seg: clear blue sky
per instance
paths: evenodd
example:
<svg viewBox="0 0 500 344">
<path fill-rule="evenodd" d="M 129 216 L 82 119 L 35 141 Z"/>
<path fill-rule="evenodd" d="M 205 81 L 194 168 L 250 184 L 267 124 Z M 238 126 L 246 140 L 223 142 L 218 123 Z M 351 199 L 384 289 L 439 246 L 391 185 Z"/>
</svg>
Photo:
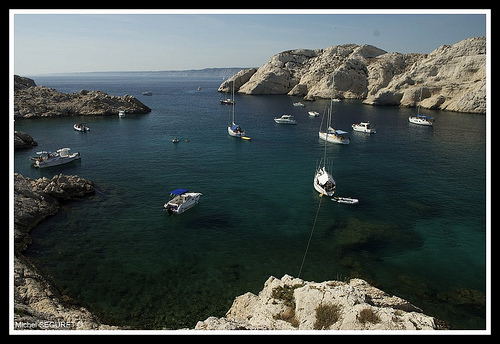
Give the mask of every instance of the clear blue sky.
<svg viewBox="0 0 500 344">
<path fill-rule="evenodd" d="M 129 11 L 96 13 L 83 11 L 78 13 L 44 12 L 35 14 L 21 10 L 10 12 L 15 24 L 11 27 L 11 40 L 14 39 L 13 70 L 16 75 L 32 75 L 52 73 L 96 71 L 132 71 L 198 69 L 213 67 L 257 67 L 267 62 L 272 55 L 289 49 L 304 48 L 314 49 L 349 43 L 370 44 L 390 52 L 411 52 L 428 53 L 443 44 L 452 44 L 466 38 L 486 35 L 489 12 L 453 11 L 455 13 L 416 13 L 412 10 L 405 13 L 356 12 L 352 13 L 300 13 L 289 11 L 285 13 L 216 13 L 212 12 L 179 14 L 175 13 L 133 13 Z"/>
</svg>

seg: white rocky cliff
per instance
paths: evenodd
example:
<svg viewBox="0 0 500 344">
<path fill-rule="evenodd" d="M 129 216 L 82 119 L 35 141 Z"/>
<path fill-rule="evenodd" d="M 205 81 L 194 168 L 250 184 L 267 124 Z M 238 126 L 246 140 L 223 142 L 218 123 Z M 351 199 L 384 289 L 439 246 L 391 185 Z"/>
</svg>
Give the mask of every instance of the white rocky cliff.
<svg viewBox="0 0 500 344">
<path fill-rule="evenodd" d="M 313 100 L 317 98 L 329 98 L 332 94 L 332 75 L 334 80 L 333 97 L 363 100 L 365 104 L 378 105 L 394 105 L 413 108 L 419 101 L 422 93 L 421 107 L 427 108 L 484 114 L 486 110 L 486 37 L 468 38 L 452 45 L 442 45 L 429 54 L 410 53 L 404 54 L 395 52 L 389 53 L 370 45 L 362 45 L 348 44 L 313 50 L 299 49 L 282 52 L 271 57 L 270 61 L 256 69 L 249 69 L 241 71 L 220 85 L 219 91 L 228 92 L 235 79 L 235 89 L 244 94 L 286 94 L 292 96 L 302 96 L 306 100 Z"/>
<path fill-rule="evenodd" d="M 195 330 L 434 330 L 447 328 L 441 322 L 430 316 L 423 314 L 421 310 L 407 301 L 395 296 L 390 295 L 372 286 L 362 279 L 352 279 L 348 282 L 337 281 L 311 282 L 285 275 L 280 279 L 271 276 L 265 283 L 263 290 L 257 295 L 248 292 L 236 298 L 225 317 L 220 318 L 212 317 L 197 323 Z"/>
</svg>

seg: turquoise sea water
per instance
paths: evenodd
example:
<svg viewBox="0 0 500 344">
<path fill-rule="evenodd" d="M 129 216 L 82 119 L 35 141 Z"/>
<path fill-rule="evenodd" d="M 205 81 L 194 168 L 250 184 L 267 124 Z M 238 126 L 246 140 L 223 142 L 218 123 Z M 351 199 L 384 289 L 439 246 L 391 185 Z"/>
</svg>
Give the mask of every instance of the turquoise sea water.
<svg viewBox="0 0 500 344">
<path fill-rule="evenodd" d="M 114 76 L 56 76 L 34 77 L 37 83 L 65 92 L 76 92 L 82 89 L 101 90 L 113 95 L 133 94 L 152 109 L 150 114 L 91 118 L 75 117 L 15 121 L 15 129 L 29 132 L 40 146 L 15 153 L 14 171 L 33 178 L 61 173 L 74 174 L 93 180 L 98 191 L 91 198 L 65 205 L 63 211 L 41 223 L 32 233 L 33 244 L 27 253 L 62 290 L 98 314 L 105 323 L 148 329 L 192 327 L 209 316 L 223 316 L 235 297 L 249 291 L 257 293 L 269 276 L 297 276 L 320 200 L 312 185 L 316 164 L 323 155 L 324 144 L 317 135 L 322 118 L 310 118 L 306 112 L 313 110 L 323 113 L 327 101 L 306 102 L 305 108 L 291 106 L 299 97 L 236 95 L 236 122 L 246 130 L 251 142 L 229 137 L 226 130 L 230 107 L 218 102 L 225 96 L 217 92 L 221 78 L 168 78 L 159 76 L 118 74 Z M 350 146 L 328 144 L 328 156 L 333 162 L 333 175 L 337 182 L 337 195 L 360 198 L 360 205 L 350 206 L 324 200 L 300 278 L 318 281 L 361 276 L 391 294 L 400 296 L 457 329 L 485 329 L 486 289 L 486 116 L 425 110 L 436 119 L 434 129 L 409 124 L 407 118 L 415 109 L 365 106 L 358 101 L 345 101 L 335 104 L 334 126 L 349 131 Z M 41 171 L 30 166 L 28 158 L 40 150 L 54 150 L 65 146 L 81 153 L 82 161 Z M 184 188 L 204 193 L 198 205 L 180 216 L 170 216 L 161 209 L 171 189 Z M 377 134 L 369 135 L 350 131 L 350 125 L 365 119 L 376 125 Z M 295 126 L 277 125 L 272 118 L 291 112 L 299 123 Z M 83 121 L 92 129 L 87 134 L 73 131 L 72 124 Z M 170 141 L 176 136 L 182 140 L 176 145 Z M 153 96 L 142 96 L 143 91 L 153 91 Z"/>
</svg>

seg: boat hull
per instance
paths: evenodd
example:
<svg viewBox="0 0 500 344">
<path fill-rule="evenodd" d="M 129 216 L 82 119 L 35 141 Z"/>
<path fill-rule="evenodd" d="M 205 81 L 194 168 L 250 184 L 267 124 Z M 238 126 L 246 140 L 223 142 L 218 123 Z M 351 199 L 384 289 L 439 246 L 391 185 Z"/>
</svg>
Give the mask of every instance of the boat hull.
<svg viewBox="0 0 500 344">
<path fill-rule="evenodd" d="M 245 131 L 241 130 L 237 131 L 232 130 L 232 129 L 229 125 L 227 129 L 229 135 L 235 137 L 241 137 L 245 136 Z"/>
<path fill-rule="evenodd" d="M 339 203 L 346 204 L 354 205 L 359 203 L 359 200 L 357 199 L 352 198 L 348 197 L 336 197 L 332 198 L 332 201 L 335 201 Z"/>
<path fill-rule="evenodd" d="M 350 139 L 348 138 L 346 138 L 340 135 L 336 135 L 331 133 L 321 132 L 319 132 L 319 138 L 326 141 L 330 143 L 342 144 L 346 145 L 350 143 Z"/>
<path fill-rule="evenodd" d="M 171 214 L 180 214 L 188 210 L 198 204 L 200 198 L 202 194 L 198 193 L 187 192 L 189 193 L 184 193 L 173 198 L 164 204 L 164 210 Z"/>
<path fill-rule="evenodd" d="M 335 181 L 331 175 L 326 171 L 325 167 L 323 167 L 318 169 L 314 179 L 313 185 L 316 191 L 322 195 L 325 195 L 330 197 L 334 195 L 336 189 L 336 185 Z"/>
<path fill-rule="evenodd" d="M 74 126 L 73 124 L 73 129 L 75 129 L 76 131 L 87 132 L 85 131 L 90 131 L 90 128 L 84 125 L 80 124 L 75 124 Z"/>
<path fill-rule="evenodd" d="M 353 124 L 352 127 L 353 130 L 359 132 L 365 133 L 374 134 L 376 133 L 376 129 L 368 127 L 361 125 Z"/>
<path fill-rule="evenodd" d="M 286 119 L 278 118 L 274 118 L 275 123 L 280 124 L 295 125 L 297 124 L 296 120 L 292 119 Z"/>
<path fill-rule="evenodd" d="M 409 117 L 409 122 L 413 124 L 424 126 L 433 126 L 433 121 L 427 120 L 428 119 L 424 119 L 417 117 Z"/>
<path fill-rule="evenodd" d="M 57 157 L 49 159 L 42 161 L 35 161 L 34 166 L 38 168 L 45 168 L 50 167 L 57 166 L 69 163 L 73 161 L 78 160 L 81 158 L 79 153 L 74 153 L 66 157 Z"/>
</svg>

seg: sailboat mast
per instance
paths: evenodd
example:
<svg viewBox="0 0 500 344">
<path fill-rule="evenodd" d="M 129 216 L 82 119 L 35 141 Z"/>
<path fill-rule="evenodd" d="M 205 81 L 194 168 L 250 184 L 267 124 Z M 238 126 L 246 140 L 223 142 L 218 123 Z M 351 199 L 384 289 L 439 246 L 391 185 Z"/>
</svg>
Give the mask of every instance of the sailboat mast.
<svg viewBox="0 0 500 344">
<path fill-rule="evenodd" d="M 236 124 L 235 123 L 235 105 L 234 94 L 235 84 L 233 79 L 232 84 L 233 82 L 232 89 L 232 125 Z"/>
<path fill-rule="evenodd" d="M 332 74 L 332 84 L 330 100 L 330 105 L 327 114 L 327 119 L 325 136 L 325 140 L 324 159 L 324 166 L 326 166 L 327 147 L 328 139 L 329 128 L 331 124 L 331 119 L 333 108 L 334 79 L 334 77 Z"/>
<path fill-rule="evenodd" d="M 419 101 L 417 108 L 417 116 L 421 115 L 420 114 L 420 109 L 421 105 L 422 95 L 423 88 L 421 88 L 420 96 Z"/>
</svg>

